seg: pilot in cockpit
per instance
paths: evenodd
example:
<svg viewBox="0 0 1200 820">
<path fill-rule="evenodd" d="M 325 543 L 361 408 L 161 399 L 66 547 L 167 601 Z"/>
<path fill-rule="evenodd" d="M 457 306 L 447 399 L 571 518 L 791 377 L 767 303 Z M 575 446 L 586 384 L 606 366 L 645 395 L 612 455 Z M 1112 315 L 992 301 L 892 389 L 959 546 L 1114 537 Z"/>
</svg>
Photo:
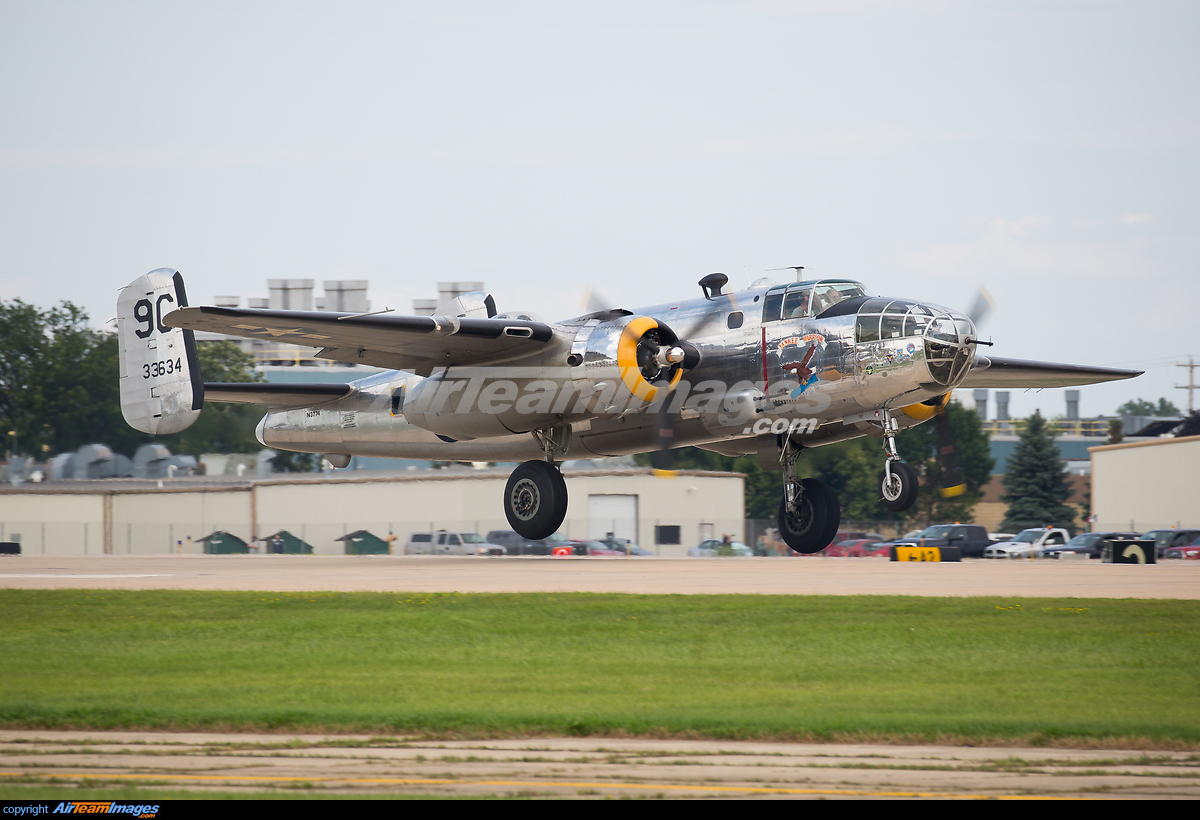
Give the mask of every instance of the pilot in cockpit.
<svg viewBox="0 0 1200 820">
<path fill-rule="evenodd" d="M 803 318 L 808 315 L 810 290 L 798 291 L 792 290 L 787 293 L 783 310 L 783 318 L 788 319 Z"/>
<path fill-rule="evenodd" d="M 830 286 L 823 289 L 817 293 L 813 300 L 814 314 L 819 314 L 833 305 L 841 299 L 841 295 L 835 287 Z"/>
</svg>

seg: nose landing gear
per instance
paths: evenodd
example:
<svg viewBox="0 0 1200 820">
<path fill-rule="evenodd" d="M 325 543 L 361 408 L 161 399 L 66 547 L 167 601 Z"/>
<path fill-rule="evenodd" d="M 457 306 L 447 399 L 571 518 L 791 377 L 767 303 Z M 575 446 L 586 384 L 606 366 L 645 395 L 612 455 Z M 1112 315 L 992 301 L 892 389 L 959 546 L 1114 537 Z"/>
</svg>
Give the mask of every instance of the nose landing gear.
<svg viewBox="0 0 1200 820">
<path fill-rule="evenodd" d="M 901 461 L 896 447 L 895 438 L 898 428 L 896 420 L 888 412 L 884 418 L 883 427 L 886 440 L 885 449 L 886 456 L 884 469 L 880 477 L 880 489 L 881 501 L 887 509 L 898 512 L 908 510 L 916 500 L 919 487 L 918 476 L 911 466 Z"/>
</svg>

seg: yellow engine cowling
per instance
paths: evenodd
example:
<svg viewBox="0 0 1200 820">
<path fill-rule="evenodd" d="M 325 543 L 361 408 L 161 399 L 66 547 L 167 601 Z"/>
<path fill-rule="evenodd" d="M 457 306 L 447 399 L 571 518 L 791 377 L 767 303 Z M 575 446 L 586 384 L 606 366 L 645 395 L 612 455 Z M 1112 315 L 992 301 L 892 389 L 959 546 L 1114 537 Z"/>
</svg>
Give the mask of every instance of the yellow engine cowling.
<svg viewBox="0 0 1200 820">
<path fill-rule="evenodd" d="M 648 316 L 631 316 L 598 326 L 587 339 L 583 365 L 576 368 L 575 383 L 581 395 L 593 395 L 588 404 L 592 410 L 601 415 L 623 412 L 639 404 L 653 402 L 673 390 L 682 377 L 684 367 L 682 358 L 667 357 L 673 351 L 682 356 L 683 350 L 675 333 L 664 323 Z"/>
<path fill-rule="evenodd" d="M 941 412 L 949 401 L 951 395 L 949 392 L 935 399 L 902 407 L 901 409 L 906 415 L 915 420 L 920 421 L 924 421 L 929 419 Z"/>
<path fill-rule="evenodd" d="M 655 365 L 646 365 L 646 344 L 654 336 L 658 337 L 656 343 L 660 345 L 674 345 L 678 337 L 666 326 L 651 317 L 636 317 L 625 325 L 617 344 L 617 364 L 622 382 L 634 397 L 646 402 L 655 401 L 658 390 L 646 377 L 654 378 L 646 369 Z M 673 366 L 666 389 L 669 393 L 682 377 L 682 366 Z M 661 384 L 662 379 L 654 379 Z"/>
</svg>

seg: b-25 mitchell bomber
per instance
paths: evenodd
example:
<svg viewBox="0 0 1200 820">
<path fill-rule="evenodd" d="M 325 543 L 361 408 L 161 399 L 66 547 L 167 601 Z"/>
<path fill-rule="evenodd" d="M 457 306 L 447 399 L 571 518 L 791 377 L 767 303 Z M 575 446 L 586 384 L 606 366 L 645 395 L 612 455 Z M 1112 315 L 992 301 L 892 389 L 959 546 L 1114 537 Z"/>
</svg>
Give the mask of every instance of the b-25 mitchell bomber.
<svg viewBox="0 0 1200 820">
<path fill-rule="evenodd" d="M 161 268 L 140 277 L 123 290 L 118 302 L 122 411 L 129 425 L 148 434 L 178 433 L 196 420 L 205 401 L 257 404 L 267 408 L 256 434 L 264 447 L 322 455 L 341 468 L 355 455 L 458 461 L 522 461 L 507 483 L 502 504 L 511 527 L 526 538 L 546 538 L 560 527 L 567 509 L 567 488 L 556 464 L 564 460 L 652 452 L 659 468 L 666 468 L 670 449 L 690 445 L 729 455 L 757 454 L 762 466 L 785 473 L 777 520 L 781 537 L 795 552 L 815 553 L 829 545 L 840 523 L 839 501 L 826 483 L 796 475 L 801 450 L 869 434 L 884 441 L 878 493 L 889 510 L 905 510 L 916 500 L 918 478 L 896 451 L 895 436 L 901 430 L 935 418 L 943 457 L 941 490 L 946 496 L 962 492 L 943 408 L 956 387 L 1035 388 L 1074 386 L 1135 377 L 1139 371 L 1007 359 L 980 353 L 975 323 L 964 313 L 913 300 L 872 296 L 862 283 L 837 278 L 779 284 L 763 280 L 742 291 L 726 292 L 727 276 L 713 273 L 699 280 L 701 296 L 638 309 L 607 308 L 552 324 L 520 312 L 498 312 L 491 294 L 468 292 L 440 306 L 433 317 L 190 306 L 180 273 Z M 253 339 L 269 338 L 318 349 L 317 358 L 382 367 L 384 371 L 346 384 L 205 384 L 198 369 L 194 336 L 197 330 Z"/>
</svg>

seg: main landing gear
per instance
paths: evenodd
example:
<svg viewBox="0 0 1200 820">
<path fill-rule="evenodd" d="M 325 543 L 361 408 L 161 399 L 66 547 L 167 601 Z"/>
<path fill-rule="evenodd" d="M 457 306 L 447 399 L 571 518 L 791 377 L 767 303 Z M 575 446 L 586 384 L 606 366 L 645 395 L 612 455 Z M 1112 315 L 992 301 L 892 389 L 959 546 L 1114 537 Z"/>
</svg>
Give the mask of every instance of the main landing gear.
<svg viewBox="0 0 1200 820">
<path fill-rule="evenodd" d="M 522 463 L 512 473 L 505 488 L 504 505 L 506 517 L 513 530 L 523 537 L 529 539 L 541 539 L 549 537 L 559 529 L 565 517 L 568 505 L 568 496 L 565 480 L 552 460 L 556 450 L 565 451 L 565 446 L 548 435 L 535 433 L 535 437 L 543 445 L 545 460 L 533 460 Z"/>
<path fill-rule="evenodd" d="M 883 505 L 889 510 L 898 512 L 908 510 L 916 500 L 919 487 L 918 475 L 910 466 L 901 461 L 896 447 L 895 438 L 898 426 L 894 418 L 888 413 L 884 417 L 883 427 L 886 440 L 885 449 L 886 456 L 884 469 L 880 477 L 880 494 Z"/>
<path fill-rule="evenodd" d="M 799 479 L 795 474 L 795 463 L 801 449 L 792 444 L 789 437 L 784 437 L 781 458 L 784 474 L 784 492 L 779 504 L 778 523 L 780 537 L 793 551 L 804 554 L 811 554 L 821 551 L 832 541 L 840 523 L 840 507 L 836 496 L 826 483 L 818 479 Z"/>
</svg>

